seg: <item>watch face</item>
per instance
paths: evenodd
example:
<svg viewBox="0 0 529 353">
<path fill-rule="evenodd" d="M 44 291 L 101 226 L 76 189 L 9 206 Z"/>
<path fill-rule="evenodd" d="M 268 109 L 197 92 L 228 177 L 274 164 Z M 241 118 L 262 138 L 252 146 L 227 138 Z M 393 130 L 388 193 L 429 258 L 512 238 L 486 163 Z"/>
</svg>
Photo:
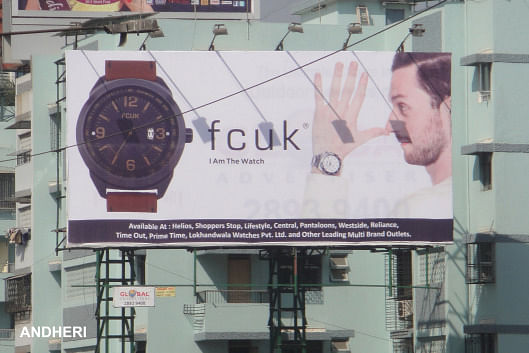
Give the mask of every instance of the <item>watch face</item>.
<svg viewBox="0 0 529 353">
<path fill-rule="evenodd" d="M 320 164 L 321 168 L 325 173 L 330 174 L 336 174 L 340 170 L 341 164 L 339 157 L 334 154 L 328 154 L 324 156 L 323 156 L 321 161 Z"/>
<path fill-rule="evenodd" d="M 180 111 L 167 89 L 153 82 L 135 79 L 120 79 L 101 84 L 93 90 L 80 115 L 77 130 L 77 137 L 81 154 L 90 170 L 110 185 L 122 188 L 147 188 L 171 173 L 183 150 L 185 129 Z"/>
</svg>

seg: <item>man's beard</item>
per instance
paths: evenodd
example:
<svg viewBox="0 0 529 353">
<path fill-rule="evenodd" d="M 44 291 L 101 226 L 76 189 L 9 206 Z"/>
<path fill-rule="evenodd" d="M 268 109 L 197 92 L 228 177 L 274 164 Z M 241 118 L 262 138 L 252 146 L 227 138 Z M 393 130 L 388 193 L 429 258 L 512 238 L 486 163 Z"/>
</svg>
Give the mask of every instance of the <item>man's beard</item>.
<svg viewBox="0 0 529 353">
<path fill-rule="evenodd" d="M 422 135 L 413 139 L 409 147 L 412 147 L 407 151 L 405 151 L 404 156 L 407 163 L 414 165 L 427 166 L 437 161 L 447 143 L 446 139 L 443 133 L 440 121 L 439 122 L 440 117 L 436 115 Z"/>
</svg>

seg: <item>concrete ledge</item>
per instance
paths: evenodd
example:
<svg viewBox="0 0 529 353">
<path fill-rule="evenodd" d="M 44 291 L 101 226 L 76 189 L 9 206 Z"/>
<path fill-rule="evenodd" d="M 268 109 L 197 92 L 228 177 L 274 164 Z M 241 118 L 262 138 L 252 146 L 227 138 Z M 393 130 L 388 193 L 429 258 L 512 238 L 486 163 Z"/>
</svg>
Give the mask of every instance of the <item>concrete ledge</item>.
<svg viewBox="0 0 529 353">
<path fill-rule="evenodd" d="M 485 53 L 481 54 L 473 54 L 460 58 L 460 66 L 474 66 L 483 63 L 501 62 L 506 63 L 529 63 L 529 54 L 518 54 L 496 53 Z"/>
<path fill-rule="evenodd" d="M 529 325 L 512 325 L 490 324 L 480 324 L 476 325 L 464 325 L 464 334 L 486 334 L 490 333 L 495 334 L 529 334 Z"/>
<path fill-rule="evenodd" d="M 206 341 L 229 340 L 269 340 L 271 334 L 267 331 L 262 331 L 258 332 L 205 332 L 195 333 L 194 338 L 196 342 Z M 308 328 L 306 332 L 307 340 L 329 341 L 335 338 L 345 338 L 354 337 L 354 330 L 337 330 L 315 329 Z M 294 332 L 286 334 L 284 338 L 288 340 L 294 339 Z"/>
<path fill-rule="evenodd" d="M 511 153 L 529 153 L 529 144 L 521 144 L 499 143 L 474 143 L 476 144 L 465 145 L 461 147 L 461 155 L 472 155 L 482 153 L 500 152 Z"/>
<path fill-rule="evenodd" d="M 487 242 L 502 243 L 527 243 L 529 238 L 529 234 L 498 234 L 493 232 L 491 233 L 482 233 L 470 234 L 466 236 L 465 243 L 483 243 Z"/>
</svg>

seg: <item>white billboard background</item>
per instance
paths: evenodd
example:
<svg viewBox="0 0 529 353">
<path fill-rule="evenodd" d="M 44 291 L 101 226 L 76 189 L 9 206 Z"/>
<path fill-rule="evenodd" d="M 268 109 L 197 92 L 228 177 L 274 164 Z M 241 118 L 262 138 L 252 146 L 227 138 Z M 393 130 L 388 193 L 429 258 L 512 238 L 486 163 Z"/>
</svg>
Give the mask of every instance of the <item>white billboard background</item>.
<svg viewBox="0 0 529 353">
<path fill-rule="evenodd" d="M 201 106 L 197 111 L 184 113 L 185 127 L 194 128 L 192 122 L 198 115 L 205 118 L 209 126 L 213 120 L 220 120 L 216 127 L 222 129 L 216 136 L 216 150 L 211 150 L 211 143 L 201 141 L 198 131 L 194 131 L 194 141 L 186 146 L 164 197 L 158 200 L 158 213 L 107 213 L 106 200 L 99 196 L 77 148 L 68 148 L 69 219 L 214 219 L 238 218 L 242 219 L 299 218 L 304 195 L 305 181 L 310 172 L 312 155 L 311 146 L 311 132 L 314 109 L 314 87 L 307 77 L 312 80 L 316 72 L 322 73 L 323 93 L 328 97 L 335 63 L 357 61 L 351 52 L 339 53 L 302 68 L 307 76 L 300 69 L 247 91 L 251 99 L 243 93 L 209 104 L 213 101 L 241 90 L 230 69 L 245 87 L 252 86 L 295 68 L 296 65 L 286 52 L 220 52 L 229 69 L 215 52 L 130 52 L 72 51 L 67 53 L 67 104 L 68 128 L 67 145 L 76 145 L 75 125 L 80 111 L 97 79 L 104 74 L 104 60 L 157 60 L 157 76 L 166 82 L 182 112 Z M 368 218 L 387 217 L 398 200 L 414 191 L 430 185 L 430 181 L 424 167 L 411 166 L 404 161 L 401 149 L 393 134 L 376 138 L 353 151 L 344 162 L 343 178 L 349 179 L 350 218 Z M 358 121 L 358 128 L 385 127 L 390 111 L 388 96 L 391 74 L 390 68 L 394 52 L 367 53 L 357 52 L 358 57 L 370 75 L 366 96 Z M 285 152 L 282 146 L 275 146 L 273 151 L 258 151 L 253 147 L 254 131 L 263 120 L 262 115 L 273 123 L 278 136 L 282 139 L 283 121 L 287 120 L 289 133 L 299 128 L 293 139 L 301 150 L 295 150 L 291 144 Z M 229 165 L 211 164 L 214 159 L 229 158 L 264 158 L 263 165 Z M 246 130 L 246 136 L 233 135 L 234 144 L 246 141 L 247 147 L 242 151 L 231 151 L 226 144 L 226 131 L 234 128 Z M 328 54 L 321 52 L 291 52 L 292 56 L 302 65 Z M 382 97 L 375 86 L 387 96 Z M 359 64 L 359 73 L 364 70 Z"/>
</svg>

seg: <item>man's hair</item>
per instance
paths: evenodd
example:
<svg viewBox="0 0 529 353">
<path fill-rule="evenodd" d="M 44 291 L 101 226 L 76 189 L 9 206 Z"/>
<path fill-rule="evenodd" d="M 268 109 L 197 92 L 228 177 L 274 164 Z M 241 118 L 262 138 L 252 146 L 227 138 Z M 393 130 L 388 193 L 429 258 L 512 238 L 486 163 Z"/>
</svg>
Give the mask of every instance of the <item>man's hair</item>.
<svg viewBox="0 0 529 353">
<path fill-rule="evenodd" d="M 402 52 L 394 56 L 392 67 L 392 72 L 411 65 L 416 65 L 417 69 L 417 75 L 419 83 L 424 90 L 430 95 L 433 107 L 438 108 L 445 99 L 451 96 L 451 54 L 447 53 L 424 53 Z"/>
</svg>

